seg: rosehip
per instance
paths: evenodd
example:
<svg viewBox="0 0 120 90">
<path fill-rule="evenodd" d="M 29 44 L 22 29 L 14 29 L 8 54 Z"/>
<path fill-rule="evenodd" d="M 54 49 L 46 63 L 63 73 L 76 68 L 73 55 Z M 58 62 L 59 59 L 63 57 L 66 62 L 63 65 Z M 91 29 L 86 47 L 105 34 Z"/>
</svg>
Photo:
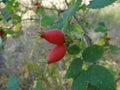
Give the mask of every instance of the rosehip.
<svg viewBox="0 0 120 90">
<path fill-rule="evenodd" d="M 106 40 L 109 41 L 112 39 L 110 37 L 106 37 Z"/>
<path fill-rule="evenodd" d="M 0 36 L 3 37 L 4 33 L 3 31 L 0 31 Z"/>
<path fill-rule="evenodd" d="M 49 30 L 45 31 L 42 33 L 42 37 L 48 41 L 48 42 L 59 45 L 65 43 L 65 39 L 64 34 L 61 30 L 53 29 L 54 30 Z"/>
<path fill-rule="evenodd" d="M 51 48 L 47 58 L 49 64 L 52 63 L 54 63 L 60 60 L 65 56 L 66 52 L 66 47 L 63 43 L 63 45 L 56 45 L 55 47 Z"/>
<path fill-rule="evenodd" d="M 34 5 L 38 8 L 40 8 L 41 5 L 40 2 L 36 2 Z"/>
</svg>

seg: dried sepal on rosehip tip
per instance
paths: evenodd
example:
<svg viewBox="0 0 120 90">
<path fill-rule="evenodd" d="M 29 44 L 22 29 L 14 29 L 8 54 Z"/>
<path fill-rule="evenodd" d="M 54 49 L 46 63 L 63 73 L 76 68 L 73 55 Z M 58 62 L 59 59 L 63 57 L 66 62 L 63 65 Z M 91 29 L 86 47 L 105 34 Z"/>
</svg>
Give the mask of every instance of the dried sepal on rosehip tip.
<svg viewBox="0 0 120 90">
<path fill-rule="evenodd" d="M 50 47 L 49 53 L 47 58 L 48 64 L 58 62 L 59 61 L 65 56 L 66 52 L 66 47 L 63 43 L 63 45 L 56 45 L 55 47 L 51 48 Z"/>
<path fill-rule="evenodd" d="M 39 33 L 39 37 L 43 38 L 44 36 L 43 37 L 43 32 L 37 32 Z"/>
</svg>

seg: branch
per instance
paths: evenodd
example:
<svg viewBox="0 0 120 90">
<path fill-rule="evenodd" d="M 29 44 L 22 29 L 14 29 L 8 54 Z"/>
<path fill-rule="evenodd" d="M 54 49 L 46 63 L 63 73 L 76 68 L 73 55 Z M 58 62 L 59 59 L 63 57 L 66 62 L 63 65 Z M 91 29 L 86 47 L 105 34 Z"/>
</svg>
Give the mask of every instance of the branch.
<svg viewBox="0 0 120 90">
<path fill-rule="evenodd" d="M 27 19 L 23 19 L 20 21 L 25 21 L 30 20 L 31 21 L 32 20 L 39 21 L 39 19 L 35 18 L 25 18 Z"/>
<path fill-rule="evenodd" d="M 88 34 L 87 30 L 81 19 L 78 19 L 76 15 L 74 15 L 74 18 L 79 24 L 83 30 L 84 34 L 84 40 L 87 46 L 93 45 L 92 44 L 92 42 L 90 38 L 87 34 Z"/>
<path fill-rule="evenodd" d="M 69 2 L 68 4 L 67 0 L 65 0 L 66 5 L 69 7 Z"/>
<path fill-rule="evenodd" d="M 27 9 L 32 10 L 34 9 L 32 7 L 24 6 L 26 5 L 19 2 L 20 5 Z"/>
</svg>

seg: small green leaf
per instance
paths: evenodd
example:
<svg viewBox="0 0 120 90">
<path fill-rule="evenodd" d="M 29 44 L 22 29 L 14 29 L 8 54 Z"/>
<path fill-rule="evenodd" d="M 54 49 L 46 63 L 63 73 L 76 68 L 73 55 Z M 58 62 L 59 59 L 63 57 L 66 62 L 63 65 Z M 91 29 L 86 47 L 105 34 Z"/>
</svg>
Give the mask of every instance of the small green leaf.
<svg viewBox="0 0 120 90">
<path fill-rule="evenodd" d="M 70 65 L 68 69 L 65 77 L 68 78 L 73 78 L 77 77 L 80 73 L 82 69 L 83 61 L 79 58 L 77 58 L 73 60 Z"/>
<path fill-rule="evenodd" d="M 68 53 L 72 55 L 74 55 L 80 53 L 81 50 L 80 50 L 79 46 L 75 44 L 71 44 L 68 48 Z"/>
<path fill-rule="evenodd" d="M 0 14 L 0 20 L 2 20 L 3 19 L 3 15 L 2 14 Z M 0 12 L 1 13 L 1 12 Z"/>
<path fill-rule="evenodd" d="M 101 58 L 104 52 L 104 48 L 101 46 L 96 45 L 92 45 L 92 46 L 86 48 L 83 52 L 82 57 L 83 55 L 83 60 L 86 61 L 91 62 L 95 62 Z"/>
<path fill-rule="evenodd" d="M 14 4 L 15 9 L 16 8 L 19 7 L 20 4 L 17 0 Z"/>
<path fill-rule="evenodd" d="M 111 45 L 109 47 L 111 52 L 113 53 L 111 54 L 118 54 L 119 53 L 118 49 L 119 50 L 117 46 Z"/>
<path fill-rule="evenodd" d="M 42 18 L 41 22 L 42 26 L 47 26 L 53 24 L 55 19 L 56 19 L 56 15 L 52 14 L 54 15 L 43 15 Z"/>
<path fill-rule="evenodd" d="M 8 29 L 9 30 L 5 30 L 5 33 L 8 34 L 12 34 L 16 33 L 12 30 Z"/>
<path fill-rule="evenodd" d="M 83 51 L 86 47 L 85 41 L 82 39 L 81 38 L 80 47 Z"/>
<path fill-rule="evenodd" d="M 102 22 L 101 21 L 98 25 L 98 26 L 95 30 L 95 32 L 100 32 L 104 33 L 108 31 L 108 30 L 104 23 Z"/>
<path fill-rule="evenodd" d="M 104 8 L 104 7 L 109 5 L 115 2 L 117 0 L 93 0 L 89 2 L 91 3 L 86 7 L 94 9 L 100 8 Z"/>
<path fill-rule="evenodd" d="M 99 65 L 93 65 L 89 67 L 87 73 L 88 71 L 89 77 L 89 82 L 90 84 L 95 86 L 99 88 L 101 90 L 116 90 L 116 85 L 114 79 L 114 77 L 110 71 L 104 67 Z"/>
<path fill-rule="evenodd" d="M 62 29 L 64 24 L 63 21 L 62 17 L 61 19 L 60 19 L 52 26 L 49 28 L 53 28 Z"/>
<path fill-rule="evenodd" d="M 101 26 L 100 26 L 96 28 L 95 31 L 96 32 L 105 32 L 109 31 L 105 28 Z"/>
<path fill-rule="evenodd" d="M 21 21 L 21 17 L 17 15 L 15 15 L 11 18 L 15 24 L 16 23 L 17 23 Z"/>
<path fill-rule="evenodd" d="M 6 90 L 18 90 L 18 88 L 20 84 L 20 79 L 18 79 L 18 78 L 14 76 L 10 76 L 10 78 L 9 78 L 6 86 Z"/>
<path fill-rule="evenodd" d="M 77 0 L 73 6 L 63 12 L 63 18 L 61 18 L 51 27 L 49 28 L 56 28 L 60 29 L 64 27 L 65 25 L 66 27 L 66 24 L 69 18 L 70 17 L 75 14 L 75 12 L 79 9 L 80 3 L 81 5 L 82 0 Z M 65 28 L 65 30 L 66 30 L 66 29 Z"/>
<path fill-rule="evenodd" d="M 75 27 L 75 31 L 80 34 L 84 33 L 83 32 L 82 28 L 81 27 L 77 22 L 75 25 L 74 23 Z"/>
<path fill-rule="evenodd" d="M 71 90 L 87 90 L 88 81 L 88 77 L 89 77 L 86 71 L 82 71 L 80 75 L 76 78 L 74 79 L 72 85 Z"/>
<path fill-rule="evenodd" d="M 8 0 L 0 0 L 1 1 L 5 3 L 10 1 Z"/>
<path fill-rule="evenodd" d="M 70 17 L 75 14 L 75 12 L 79 9 L 80 3 L 81 5 L 82 0 L 77 0 L 73 6 L 65 11 L 64 10 L 63 17 L 63 21 L 65 24 L 69 17 Z"/>
<path fill-rule="evenodd" d="M 10 19 L 10 12 L 8 10 L 4 9 L 2 9 L 2 12 L 4 21 L 8 22 Z"/>
</svg>

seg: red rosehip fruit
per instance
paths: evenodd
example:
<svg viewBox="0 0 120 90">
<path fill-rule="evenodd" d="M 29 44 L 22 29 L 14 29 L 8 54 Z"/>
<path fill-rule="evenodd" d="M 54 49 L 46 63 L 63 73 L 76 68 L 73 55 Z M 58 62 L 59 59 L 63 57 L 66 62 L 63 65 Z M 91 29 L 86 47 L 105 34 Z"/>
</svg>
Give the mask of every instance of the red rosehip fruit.
<svg viewBox="0 0 120 90">
<path fill-rule="evenodd" d="M 4 33 L 4 31 L 0 31 L 0 36 L 3 37 Z"/>
<path fill-rule="evenodd" d="M 48 64 L 53 63 L 54 63 L 60 60 L 65 56 L 66 52 L 66 47 L 63 43 L 63 45 L 56 45 L 55 47 L 51 48 L 47 58 Z"/>
<path fill-rule="evenodd" d="M 61 45 L 64 43 L 65 43 L 65 39 L 64 34 L 61 30 L 53 29 L 52 30 L 48 30 L 43 32 L 42 35 L 43 38 L 49 42 L 54 44 Z"/>
<path fill-rule="evenodd" d="M 41 5 L 40 2 L 35 2 L 34 5 L 38 8 L 36 9 L 40 8 Z"/>
<path fill-rule="evenodd" d="M 106 37 L 106 40 L 109 41 L 112 39 L 110 37 Z"/>
</svg>

